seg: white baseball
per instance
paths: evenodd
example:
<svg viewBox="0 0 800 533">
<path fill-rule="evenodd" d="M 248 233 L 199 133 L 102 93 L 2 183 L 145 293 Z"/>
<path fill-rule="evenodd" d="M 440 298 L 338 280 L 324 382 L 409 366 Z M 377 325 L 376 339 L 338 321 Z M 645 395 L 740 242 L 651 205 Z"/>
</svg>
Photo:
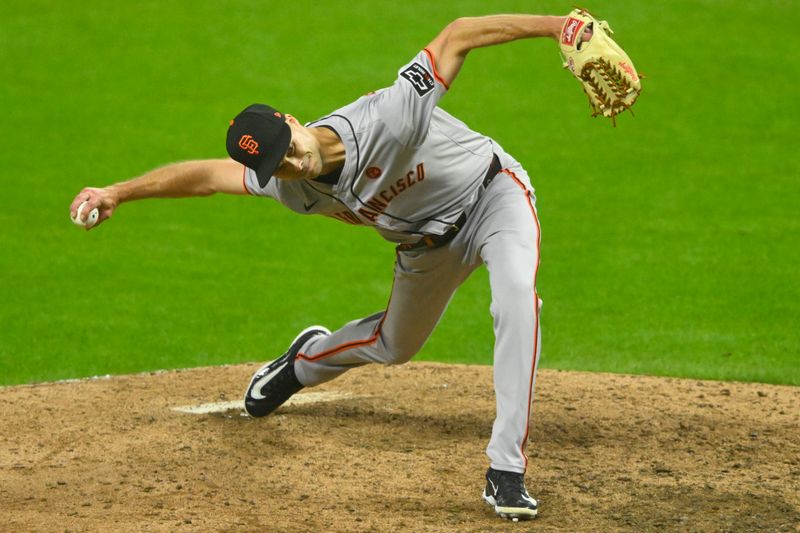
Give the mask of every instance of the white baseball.
<svg viewBox="0 0 800 533">
<path fill-rule="evenodd" d="M 85 222 L 81 220 L 81 214 L 87 203 L 87 201 L 83 201 L 79 206 L 76 213 L 76 217 L 70 217 L 73 223 L 80 226 L 89 228 L 93 226 L 97 221 L 99 217 L 99 211 L 96 207 L 90 212 Z"/>
</svg>

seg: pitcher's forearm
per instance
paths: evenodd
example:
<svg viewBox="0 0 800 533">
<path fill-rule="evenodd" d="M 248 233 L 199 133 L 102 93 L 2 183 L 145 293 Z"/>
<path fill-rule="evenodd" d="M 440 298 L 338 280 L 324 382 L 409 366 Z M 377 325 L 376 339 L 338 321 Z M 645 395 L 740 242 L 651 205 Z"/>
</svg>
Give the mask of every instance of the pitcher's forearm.
<svg viewBox="0 0 800 533">
<path fill-rule="evenodd" d="M 174 198 L 211 195 L 218 192 L 222 193 L 242 195 L 246 194 L 242 165 L 230 159 L 210 159 L 175 163 L 156 169 L 136 178 L 104 187 L 86 187 L 74 198 L 70 208 L 70 216 L 75 218 L 80 207 L 84 204 L 82 213 L 88 214 L 96 207 L 99 211 L 99 217 L 93 226 L 86 226 L 87 230 L 96 227 L 112 216 L 120 203 L 149 198 Z"/>
<path fill-rule="evenodd" d="M 108 186 L 107 190 L 116 197 L 119 203 L 148 198 L 174 198 L 211 195 L 216 192 L 212 185 L 212 169 L 208 161 L 190 161 L 172 164 L 156 169 L 136 178 Z"/>
<path fill-rule="evenodd" d="M 543 37 L 558 39 L 565 17 L 532 15 L 492 15 L 480 17 L 463 17 L 452 22 L 440 32 L 427 48 L 435 57 L 439 73 L 448 83 L 452 83 L 458 74 L 470 50 L 477 48 L 501 44 L 520 39 Z"/>
<path fill-rule="evenodd" d="M 481 17 L 468 17 L 457 19 L 452 25 L 452 38 L 458 41 L 462 53 L 467 53 L 470 49 L 500 44 L 524 38 L 548 37 L 557 39 L 564 21 L 564 17 L 558 16 L 518 15 L 492 15 Z"/>
</svg>

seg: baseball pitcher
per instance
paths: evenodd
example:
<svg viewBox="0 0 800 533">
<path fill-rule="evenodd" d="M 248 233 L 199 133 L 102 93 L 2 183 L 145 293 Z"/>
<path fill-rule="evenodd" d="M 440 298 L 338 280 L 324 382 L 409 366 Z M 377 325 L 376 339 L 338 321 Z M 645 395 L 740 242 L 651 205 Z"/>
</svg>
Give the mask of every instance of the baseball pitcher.
<svg viewBox="0 0 800 533">
<path fill-rule="evenodd" d="M 157 169 L 133 180 L 81 191 L 71 205 L 71 216 L 99 209 L 98 225 L 110 217 L 121 203 L 145 198 L 197 196 L 218 193 L 243 194 L 274 199 L 297 213 L 329 216 L 348 224 L 372 226 L 385 239 L 396 244 L 393 290 L 383 311 L 351 321 L 334 332 L 317 325 L 300 332 L 283 355 L 262 367 L 250 380 L 244 394 L 244 408 L 253 417 L 267 416 L 299 390 L 331 380 L 353 368 L 370 363 L 401 364 L 411 359 L 428 339 L 458 286 L 479 266 L 488 267 L 494 324 L 494 385 L 496 396 L 496 416 L 486 452 L 490 461 L 482 498 L 502 517 L 516 520 L 535 517 L 538 503 L 528 493 L 523 479 L 529 462 L 525 454 L 534 384 L 541 345 L 540 319 L 541 303 L 535 286 L 539 269 L 541 235 L 533 188 L 526 170 L 497 141 L 477 132 L 437 106 L 454 83 L 470 50 L 520 39 L 545 37 L 558 40 L 567 66 L 582 82 L 596 114 L 612 117 L 631 106 L 640 90 L 630 59 L 610 40 L 608 27 L 580 9 L 566 17 L 507 15 L 457 19 L 442 30 L 430 43 L 399 68 L 394 83 L 304 125 L 293 116 L 263 104 L 251 104 L 231 120 L 226 137 L 230 159 L 183 162 Z"/>
</svg>

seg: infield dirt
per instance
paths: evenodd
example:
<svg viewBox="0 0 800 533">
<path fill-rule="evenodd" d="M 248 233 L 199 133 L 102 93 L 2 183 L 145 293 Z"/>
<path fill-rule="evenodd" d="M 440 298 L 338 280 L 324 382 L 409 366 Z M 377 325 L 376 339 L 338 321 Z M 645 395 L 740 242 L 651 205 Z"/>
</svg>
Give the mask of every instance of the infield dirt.
<svg viewBox="0 0 800 533">
<path fill-rule="evenodd" d="M 412 363 L 401 367 L 363 367 L 310 392 L 350 393 L 353 397 L 284 407 L 272 416 L 254 421 L 238 411 L 201 415 L 174 412 L 173 407 L 238 399 L 256 364 L 145 374 L 75 382 L 1 388 L 2 430 L 0 453 L 0 531 L 570 531 L 800 531 L 800 388 L 543 370 L 539 374 L 532 419 L 527 485 L 541 503 L 538 519 L 514 524 L 500 520 L 480 498 L 487 462 L 484 452 L 495 416 L 491 367 Z"/>
</svg>

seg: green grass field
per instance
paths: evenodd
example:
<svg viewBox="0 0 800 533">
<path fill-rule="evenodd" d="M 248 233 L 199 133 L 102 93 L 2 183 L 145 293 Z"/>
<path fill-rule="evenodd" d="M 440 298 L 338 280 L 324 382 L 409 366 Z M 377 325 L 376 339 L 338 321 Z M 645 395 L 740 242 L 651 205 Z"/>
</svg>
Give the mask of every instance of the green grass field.
<svg viewBox="0 0 800 533">
<path fill-rule="evenodd" d="M 393 80 L 397 70 L 456 16 L 509 12 L 566 13 L 573 4 L 549 1 L 338 2 L 145 1 L 129 3 L 8 0 L 0 8 L 0 178 L 1 193 L 0 385 L 100 374 L 266 360 L 280 353 L 298 330 L 314 322 L 334 327 L 383 308 L 389 295 L 394 252 L 376 233 L 322 218 L 297 216 L 268 200 L 235 196 L 125 204 L 104 227 L 86 234 L 69 223 L 68 205 L 83 185 L 103 186 L 175 160 L 224 156 L 227 121 L 248 103 L 264 101 L 309 121 Z M 477 130 L 490 135 L 526 165 L 536 187 L 543 230 L 543 250 L 539 289 L 545 301 L 543 367 L 778 383 L 800 385 L 800 175 L 796 147 L 798 63 L 787 58 L 778 22 L 798 1 L 688 0 L 648 3 L 626 0 L 585 5 L 609 20 L 639 68 L 648 78 L 634 118 L 622 115 L 617 126 L 591 117 L 580 87 L 561 66 L 554 42 L 525 41 L 473 52 L 442 106 Z M 419 359 L 489 364 L 492 344 L 487 275 L 481 269 L 464 285 Z"/>
</svg>

